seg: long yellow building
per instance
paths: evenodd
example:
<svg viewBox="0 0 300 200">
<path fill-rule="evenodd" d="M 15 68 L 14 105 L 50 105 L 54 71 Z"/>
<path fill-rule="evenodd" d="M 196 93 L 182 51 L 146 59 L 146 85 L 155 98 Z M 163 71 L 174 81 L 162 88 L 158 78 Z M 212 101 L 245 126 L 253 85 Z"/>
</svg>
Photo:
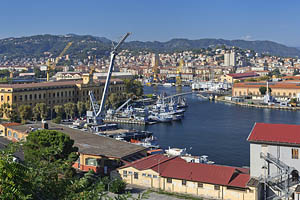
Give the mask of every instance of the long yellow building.
<svg viewBox="0 0 300 200">
<path fill-rule="evenodd" d="M 273 82 L 268 84 L 268 87 L 271 88 L 271 95 L 276 98 L 281 100 L 285 100 L 293 98 L 298 98 L 300 94 L 300 83 L 294 82 L 289 82 L 283 81 L 285 82 Z M 243 83 L 236 83 L 233 85 L 232 92 L 232 96 L 237 97 L 247 96 L 251 96 L 255 99 L 257 98 L 261 98 L 263 95 L 260 93 L 259 88 L 262 87 L 267 87 L 267 83 L 265 82 L 247 82 Z"/>
<path fill-rule="evenodd" d="M 85 102 L 89 100 L 89 91 L 92 90 L 97 100 L 101 99 L 104 86 L 106 80 L 94 81 L 93 82 L 92 75 L 87 74 L 83 75 L 83 80 L 75 81 L 68 81 L 46 82 L 37 83 L 21 84 L 0 84 L 0 106 L 5 103 L 18 106 L 21 105 L 27 105 L 34 106 L 38 103 L 45 103 L 48 107 L 52 108 L 56 105 L 61 105 L 70 102 L 74 102 L 81 101 Z M 125 87 L 123 81 L 119 79 L 111 79 L 111 83 L 109 88 L 109 92 L 121 93 L 125 91 Z"/>
<path fill-rule="evenodd" d="M 155 155 L 149 156 L 120 167 L 114 175 L 119 176 L 127 183 L 172 192 L 189 194 L 206 198 L 219 199 L 250 200 L 256 200 L 259 191 L 257 185 L 258 181 L 254 180 L 250 177 L 248 169 L 243 168 L 195 163 L 188 163 L 184 160 L 178 157 L 169 157 L 157 154 Z"/>
</svg>

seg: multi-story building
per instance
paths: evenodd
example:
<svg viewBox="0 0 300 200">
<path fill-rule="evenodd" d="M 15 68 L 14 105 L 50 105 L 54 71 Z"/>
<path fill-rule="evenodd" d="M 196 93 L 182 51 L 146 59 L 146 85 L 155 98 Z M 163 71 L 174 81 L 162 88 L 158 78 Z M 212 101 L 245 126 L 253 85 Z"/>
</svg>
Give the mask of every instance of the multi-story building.
<svg viewBox="0 0 300 200">
<path fill-rule="evenodd" d="M 268 198 L 269 199 L 290 199 L 290 197 L 294 195 L 294 199 L 300 199 L 299 191 L 300 191 L 299 179 L 300 161 L 300 157 L 299 153 L 300 149 L 300 125 L 276 124 L 256 123 L 253 128 L 248 138 L 250 145 L 250 173 L 251 177 L 255 178 L 266 186 L 263 190 L 264 199 Z"/>
<path fill-rule="evenodd" d="M 47 82 L 24 84 L 0 84 L 0 106 L 5 103 L 16 106 L 23 105 L 27 105 L 34 106 L 38 103 L 45 103 L 48 107 L 52 108 L 56 105 L 61 105 L 70 102 L 85 101 L 89 101 L 89 91 L 92 90 L 97 100 L 101 99 L 104 86 L 106 80 L 93 81 L 92 75 L 88 74 L 83 74 L 83 80 L 75 81 L 67 81 Z M 125 88 L 123 81 L 119 79 L 111 79 L 111 83 L 109 88 L 109 92 L 113 92 L 120 93 L 124 92 Z"/>
<path fill-rule="evenodd" d="M 235 52 L 228 52 L 224 54 L 224 66 L 236 66 L 236 56 Z"/>
</svg>

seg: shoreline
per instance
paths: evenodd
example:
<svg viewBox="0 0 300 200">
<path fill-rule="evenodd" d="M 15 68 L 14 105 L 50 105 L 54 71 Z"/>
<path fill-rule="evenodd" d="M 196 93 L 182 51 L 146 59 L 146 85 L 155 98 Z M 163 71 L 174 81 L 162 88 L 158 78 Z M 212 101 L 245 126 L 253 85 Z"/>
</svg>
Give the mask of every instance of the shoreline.
<svg viewBox="0 0 300 200">
<path fill-rule="evenodd" d="M 233 104 L 244 107 L 262 108 L 265 109 L 265 108 L 270 109 L 283 110 L 296 111 L 300 110 L 300 107 L 284 107 L 276 106 L 262 105 L 250 104 L 246 103 L 236 102 L 220 99 L 219 100 L 218 98 L 214 100 L 217 102 L 221 102 Z"/>
</svg>

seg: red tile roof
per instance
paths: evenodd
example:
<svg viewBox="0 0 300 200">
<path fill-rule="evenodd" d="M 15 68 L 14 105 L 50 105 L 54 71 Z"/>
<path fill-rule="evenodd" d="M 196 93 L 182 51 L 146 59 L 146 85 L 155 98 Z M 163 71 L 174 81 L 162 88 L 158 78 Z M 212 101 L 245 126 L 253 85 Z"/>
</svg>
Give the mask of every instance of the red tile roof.
<svg viewBox="0 0 300 200">
<path fill-rule="evenodd" d="M 239 78 L 252 77 L 259 76 L 257 73 L 253 72 L 248 72 L 246 73 L 236 73 L 228 74 L 228 76 L 230 76 L 234 78 Z"/>
<path fill-rule="evenodd" d="M 1 125 L 5 127 L 15 126 L 22 125 L 19 123 L 14 122 L 11 122 L 7 123 L 2 123 Z"/>
<path fill-rule="evenodd" d="M 256 123 L 250 134 L 248 138 L 248 141 L 253 142 L 261 142 L 276 143 L 291 144 L 295 144 L 300 145 L 300 125 L 280 124 L 257 123 Z"/>
<path fill-rule="evenodd" d="M 122 167 L 121 168 L 133 167 L 139 170 L 151 169 L 159 173 L 161 177 L 175 178 L 173 179 L 187 180 L 197 182 L 207 183 L 219 185 L 231 186 L 243 188 L 246 188 L 246 185 L 250 178 L 249 171 L 248 169 L 226 166 L 217 165 L 213 165 L 194 163 L 189 163 L 179 157 L 167 157 L 163 155 L 158 154 L 146 157 L 129 164 Z"/>
</svg>

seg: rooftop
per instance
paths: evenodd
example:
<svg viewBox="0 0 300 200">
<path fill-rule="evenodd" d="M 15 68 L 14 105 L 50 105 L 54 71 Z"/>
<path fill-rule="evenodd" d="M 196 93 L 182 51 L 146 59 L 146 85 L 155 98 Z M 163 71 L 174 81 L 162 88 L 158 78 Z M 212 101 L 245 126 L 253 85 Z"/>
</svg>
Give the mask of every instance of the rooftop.
<svg viewBox="0 0 300 200">
<path fill-rule="evenodd" d="M 255 123 L 255 124 L 249 136 L 248 137 L 248 141 L 253 142 L 263 143 L 282 144 L 300 145 L 300 125 L 280 124 L 259 123 Z"/>
<path fill-rule="evenodd" d="M 257 73 L 253 72 L 248 72 L 246 73 L 236 73 L 228 74 L 228 76 L 230 76 L 234 78 L 239 78 L 252 77 L 259 76 Z"/>
<path fill-rule="evenodd" d="M 69 128 L 68 126 L 57 124 L 51 123 L 53 122 L 48 122 L 49 126 L 49 130 L 55 130 L 60 131 L 70 136 L 70 138 L 74 140 L 75 144 L 73 144 L 79 148 L 79 152 L 84 154 L 104 156 L 116 158 L 124 158 L 138 152 L 146 150 L 144 147 L 125 142 L 116 140 L 112 138 L 101 136 L 87 132 L 76 129 Z M 14 130 L 26 133 L 30 132 L 34 129 L 38 129 L 42 127 L 42 123 L 38 123 L 34 124 L 30 124 L 11 126 L 10 128 L 14 129 Z"/>
<path fill-rule="evenodd" d="M 179 157 L 169 157 L 162 155 L 153 155 L 141 159 L 126 165 L 120 168 L 133 167 L 139 170 L 151 169 L 159 173 L 161 177 L 175 178 L 173 179 L 188 180 L 198 182 L 229 186 L 244 188 L 246 188 L 247 184 L 250 179 L 249 171 L 248 169 L 226 166 L 217 165 L 213 165 L 194 163 L 189 163 Z"/>
<path fill-rule="evenodd" d="M 298 82 L 290 82 L 285 81 L 281 82 L 269 82 L 269 87 L 272 88 L 276 88 L 293 89 L 300 89 L 300 83 Z M 268 84 L 265 82 L 245 82 L 243 83 L 236 83 L 234 84 L 234 88 L 242 87 L 245 88 L 258 88 L 262 86 L 266 86 Z"/>
<path fill-rule="evenodd" d="M 82 80 L 75 80 L 69 81 L 70 80 L 66 81 L 57 81 L 43 82 L 33 83 L 15 84 L 0 84 L 0 88 L 7 88 L 20 89 L 42 87 L 47 87 L 64 86 L 74 86 L 77 84 L 82 84 Z M 111 79 L 111 82 L 120 82 L 123 80 L 117 79 Z M 94 82 L 98 83 L 101 82 L 101 83 L 105 83 L 105 80 L 98 81 L 98 80 Z"/>
</svg>

